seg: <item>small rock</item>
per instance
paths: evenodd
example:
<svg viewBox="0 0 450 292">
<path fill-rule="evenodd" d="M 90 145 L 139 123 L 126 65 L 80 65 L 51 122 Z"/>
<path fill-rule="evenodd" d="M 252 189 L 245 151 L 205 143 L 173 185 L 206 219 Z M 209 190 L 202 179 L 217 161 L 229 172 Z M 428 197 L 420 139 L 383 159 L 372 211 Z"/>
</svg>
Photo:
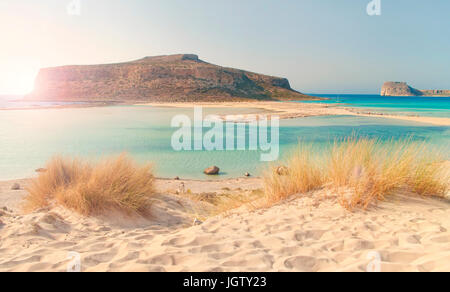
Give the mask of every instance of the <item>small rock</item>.
<svg viewBox="0 0 450 292">
<path fill-rule="evenodd" d="M 173 179 L 178 181 L 179 179 L 180 181 L 180 176 L 179 178 L 178 176 Z"/>
<path fill-rule="evenodd" d="M 205 169 L 204 173 L 207 175 L 218 175 L 220 171 L 220 169 L 216 166 L 212 166 L 212 167 Z"/>
<path fill-rule="evenodd" d="M 245 172 L 245 177 L 250 177 L 251 175 L 251 174 L 247 172 L 246 174 Z"/>
<path fill-rule="evenodd" d="M 20 184 L 16 183 L 14 183 L 11 188 L 11 190 L 20 190 L 21 188 Z"/>
<path fill-rule="evenodd" d="M 202 224 L 203 224 L 203 222 L 196 218 L 195 218 L 193 222 L 193 226 L 198 226 Z"/>
<path fill-rule="evenodd" d="M 290 170 L 286 167 L 284 166 L 280 166 L 276 168 L 276 173 L 281 176 L 285 176 L 288 175 L 289 171 Z"/>
<path fill-rule="evenodd" d="M 47 169 L 43 168 L 39 168 L 35 170 L 35 172 L 40 173 L 48 172 L 47 171 Z"/>
</svg>

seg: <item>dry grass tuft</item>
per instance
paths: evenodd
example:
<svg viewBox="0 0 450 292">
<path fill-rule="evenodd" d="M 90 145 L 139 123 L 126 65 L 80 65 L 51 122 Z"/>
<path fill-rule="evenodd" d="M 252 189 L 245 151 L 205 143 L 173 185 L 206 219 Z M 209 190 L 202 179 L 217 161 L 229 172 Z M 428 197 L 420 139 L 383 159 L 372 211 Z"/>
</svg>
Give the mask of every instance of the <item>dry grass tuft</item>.
<svg viewBox="0 0 450 292">
<path fill-rule="evenodd" d="M 434 196 L 445 197 L 448 193 L 450 189 L 450 172 L 449 163 L 443 163 L 432 157 L 431 159 L 425 155 L 418 161 L 410 180 L 408 183 L 411 189 L 416 193 L 423 196 Z"/>
<path fill-rule="evenodd" d="M 292 156 L 286 167 L 288 171 L 280 173 L 276 167 L 268 170 L 263 177 L 264 181 L 267 204 L 272 205 L 285 199 L 294 194 L 303 194 L 322 187 L 324 180 L 322 166 L 319 161 L 319 157 L 315 155 L 311 145 L 300 144 L 298 149 Z"/>
<path fill-rule="evenodd" d="M 225 216 L 229 215 L 232 211 L 240 208 L 244 206 L 248 207 L 250 209 L 256 209 L 255 205 L 260 199 L 264 197 L 264 191 L 260 189 L 249 191 L 230 192 L 222 193 L 203 193 L 195 194 L 189 191 L 182 196 L 192 201 L 197 202 L 205 203 L 209 206 L 208 208 L 208 217 L 213 217 L 219 215 Z"/>
<path fill-rule="evenodd" d="M 31 211 L 48 206 L 54 203 L 75 211 L 84 215 L 101 215 L 108 211 L 120 211 L 130 215 L 148 215 L 150 204 L 150 198 L 155 194 L 154 187 L 154 178 L 151 165 L 139 166 L 127 155 L 123 154 L 118 157 L 106 159 L 95 164 L 91 164 L 81 160 L 56 157 L 51 160 L 46 167 L 47 172 L 40 174 L 38 178 L 34 180 L 28 190 L 25 207 L 26 211 Z"/>
<path fill-rule="evenodd" d="M 383 199 L 387 196 L 400 189 L 406 189 L 418 195 L 443 197 L 448 192 L 450 179 L 442 152 L 430 150 L 425 144 L 413 142 L 409 139 L 396 142 L 392 141 L 384 142 L 376 139 L 360 138 L 350 138 L 343 141 L 338 142 L 318 154 L 311 145 L 300 144 L 298 152 L 291 158 L 288 166 L 289 172 L 285 175 L 279 175 L 276 171 L 272 171 L 265 175 L 265 185 L 268 205 L 272 205 L 294 194 L 303 194 L 322 187 L 329 187 L 338 193 L 343 189 L 351 191 L 339 194 L 339 199 L 342 206 L 350 210 L 356 208 L 367 208 L 372 203 Z"/>
<path fill-rule="evenodd" d="M 214 206 L 214 207 L 211 213 L 212 217 L 220 214 L 224 216 L 231 214 L 230 212 L 245 206 L 250 210 L 257 209 L 256 205 L 260 199 L 264 196 L 264 192 L 261 190 L 255 190 L 249 191 L 244 192 L 223 194 L 217 196 L 215 200 L 211 202 Z"/>
</svg>

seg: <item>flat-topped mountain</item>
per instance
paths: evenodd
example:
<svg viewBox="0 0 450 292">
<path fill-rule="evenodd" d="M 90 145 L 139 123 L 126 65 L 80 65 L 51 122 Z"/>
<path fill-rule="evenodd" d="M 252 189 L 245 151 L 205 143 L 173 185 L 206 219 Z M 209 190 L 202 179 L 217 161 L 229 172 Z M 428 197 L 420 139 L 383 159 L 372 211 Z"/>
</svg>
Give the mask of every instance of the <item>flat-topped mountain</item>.
<svg viewBox="0 0 450 292">
<path fill-rule="evenodd" d="M 162 102 L 203 101 L 274 100 L 288 100 L 317 99 L 298 92 L 292 89 L 287 79 L 263 75 L 246 71 L 218 66 L 200 60 L 197 55 L 186 54 L 166 56 L 148 57 L 136 61 L 114 64 L 77 66 L 67 66 L 41 69 L 35 81 L 35 90 L 26 98 L 35 100 L 70 101 L 105 101 Z"/>
<path fill-rule="evenodd" d="M 450 96 L 450 90 L 419 90 L 411 87 L 405 82 L 385 82 L 382 88 L 381 93 L 382 96 Z"/>
</svg>

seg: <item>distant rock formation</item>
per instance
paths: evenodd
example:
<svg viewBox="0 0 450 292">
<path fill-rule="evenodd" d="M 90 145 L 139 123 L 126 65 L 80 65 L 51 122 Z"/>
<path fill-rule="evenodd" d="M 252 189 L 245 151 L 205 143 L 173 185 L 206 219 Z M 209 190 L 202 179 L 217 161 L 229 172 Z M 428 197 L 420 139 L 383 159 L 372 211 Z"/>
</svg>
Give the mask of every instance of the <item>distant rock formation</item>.
<svg viewBox="0 0 450 292">
<path fill-rule="evenodd" d="M 214 101 L 267 100 L 291 100 L 314 99 L 318 98 L 305 95 L 292 89 L 287 79 L 268 76 L 236 69 L 222 67 L 207 63 L 199 59 L 197 55 L 186 54 L 165 56 L 148 57 L 135 61 L 116 64 L 77 66 L 69 66 L 41 69 L 36 79 L 34 91 L 25 98 L 44 101 L 82 101 L 155 102 Z"/>
<path fill-rule="evenodd" d="M 434 96 L 438 97 L 441 96 L 446 97 L 450 97 L 450 90 L 421 90 L 421 91 L 424 96 Z"/>
<path fill-rule="evenodd" d="M 381 93 L 382 96 L 417 96 L 421 95 L 421 92 L 411 87 L 405 82 L 385 82 L 382 88 Z"/>
<path fill-rule="evenodd" d="M 450 90 L 419 90 L 411 87 L 405 82 L 385 82 L 382 88 L 381 93 L 382 96 L 450 96 Z"/>
</svg>

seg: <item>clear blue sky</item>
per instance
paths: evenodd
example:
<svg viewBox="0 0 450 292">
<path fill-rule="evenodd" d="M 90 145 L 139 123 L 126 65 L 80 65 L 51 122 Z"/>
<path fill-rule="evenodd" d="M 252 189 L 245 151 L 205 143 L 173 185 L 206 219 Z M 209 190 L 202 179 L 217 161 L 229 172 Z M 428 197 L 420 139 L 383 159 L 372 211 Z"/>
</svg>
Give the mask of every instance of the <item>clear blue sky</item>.
<svg viewBox="0 0 450 292">
<path fill-rule="evenodd" d="M 197 53 L 203 60 L 213 63 L 288 78 L 294 88 L 307 93 L 378 93 L 383 82 L 388 80 L 405 81 L 418 88 L 429 89 L 450 88 L 450 0 L 382 0 L 382 15 L 369 17 L 366 12 L 366 7 L 370 0 L 139 0 L 81 0 L 81 16 L 69 16 L 65 9 L 70 0 L 1 0 L 0 5 L 0 93 L 19 93 L 31 87 L 32 81 L 39 67 L 76 64 L 106 63 L 132 60 L 151 55 L 179 53 Z"/>
</svg>

